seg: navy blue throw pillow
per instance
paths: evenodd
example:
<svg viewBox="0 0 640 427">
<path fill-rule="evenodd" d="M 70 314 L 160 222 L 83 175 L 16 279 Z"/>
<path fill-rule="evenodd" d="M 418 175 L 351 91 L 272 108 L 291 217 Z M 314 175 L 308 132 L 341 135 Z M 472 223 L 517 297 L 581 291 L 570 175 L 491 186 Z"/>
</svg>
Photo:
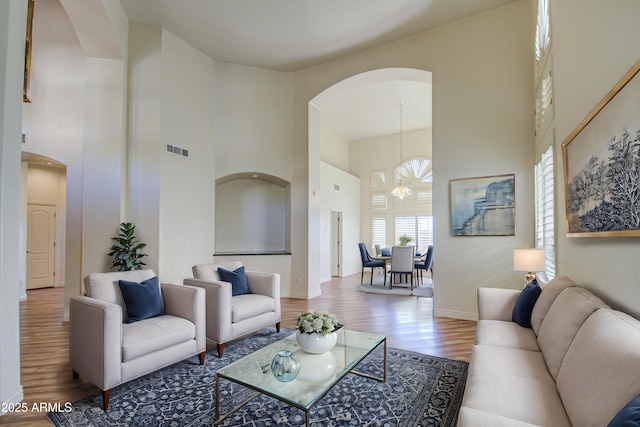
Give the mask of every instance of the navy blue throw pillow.
<svg viewBox="0 0 640 427">
<path fill-rule="evenodd" d="M 512 320 L 519 325 L 523 327 L 530 328 L 531 326 L 531 314 L 534 306 L 541 292 L 541 288 L 535 280 L 525 286 L 525 287 L 515 303 L 512 314 Z"/>
<path fill-rule="evenodd" d="M 221 280 L 226 282 L 230 282 L 232 286 L 232 296 L 240 295 L 250 293 L 247 280 L 244 266 L 242 266 L 233 271 L 228 270 L 220 267 L 218 268 L 218 272 Z"/>
<path fill-rule="evenodd" d="M 149 318 L 165 314 L 162 305 L 160 290 L 160 286 L 158 277 L 154 277 L 141 282 L 141 283 L 123 280 L 119 280 L 118 284 L 120 288 L 126 308 L 128 318 L 126 323 L 132 323 Z"/>
<path fill-rule="evenodd" d="M 611 421 L 608 425 L 608 427 L 636 427 L 640 426 L 640 395 L 633 399 L 618 412 Z"/>
</svg>

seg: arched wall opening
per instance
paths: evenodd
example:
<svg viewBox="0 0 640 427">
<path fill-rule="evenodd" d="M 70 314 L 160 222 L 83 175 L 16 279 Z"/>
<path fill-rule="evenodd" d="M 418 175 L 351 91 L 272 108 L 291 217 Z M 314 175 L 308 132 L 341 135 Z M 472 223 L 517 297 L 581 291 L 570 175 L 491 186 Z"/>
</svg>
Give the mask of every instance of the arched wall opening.
<svg viewBox="0 0 640 427">
<path fill-rule="evenodd" d="M 353 139 L 345 138 L 339 143 L 340 137 L 335 135 L 327 121 L 326 111 L 349 96 L 360 93 L 368 88 L 377 88 L 397 81 L 399 89 L 394 95 L 396 99 L 387 106 L 394 111 L 389 113 L 391 122 L 397 123 L 398 102 L 409 103 L 427 102 L 429 106 L 428 136 L 424 137 L 422 130 L 405 128 L 405 151 L 405 159 L 412 157 L 431 157 L 431 93 L 432 73 L 424 70 L 405 68 L 387 68 L 365 72 L 348 78 L 326 89 L 311 100 L 308 106 L 309 175 L 309 183 L 317 182 L 318 188 L 311 184 L 309 202 L 309 244 L 308 248 L 309 276 L 309 296 L 320 294 L 320 283 L 330 280 L 333 260 L 331 244 L 331 211 L 342 211 L 342 229 L 347 231 L 340 239 L 342 246 L 339 260 L 343 276 L 360 272 L 361 263 L 356 243 L 365 240 L 370 241 L 369 218 L 368 208 L 369 204 L 370 182 L 369 174 L 359 170 L 352 158 L 358 151 L 355 147 L 361 144 L 369 144 L 369 139 L 379 142 L 381 148 L 377 156 L 389 163 L 389 178 L 399 159 L 398 126 L 383 134 Z M 340 160 L 327 157 L 322 148 L 329 145 L 349 161 L 339 164 Z M 425 93 L 412 89 L 419 86 L 429 87 Z M 345 114 L 357 116 L 359 111 L 350 111 Z M 376 119 L 370 119 L 372 128 Z M 416 83 L 415 87 L 406 83 Z"/>
<path fill-rule="evenodd" d="M 254 172 L 247 172 L 228 175 L 216 180 L 215 203 L 215 255 L 253 255 L 286 254 L 290 253 L 290 217 L 291 195 L 289 182 L 273 175 Z"/>
</svg>

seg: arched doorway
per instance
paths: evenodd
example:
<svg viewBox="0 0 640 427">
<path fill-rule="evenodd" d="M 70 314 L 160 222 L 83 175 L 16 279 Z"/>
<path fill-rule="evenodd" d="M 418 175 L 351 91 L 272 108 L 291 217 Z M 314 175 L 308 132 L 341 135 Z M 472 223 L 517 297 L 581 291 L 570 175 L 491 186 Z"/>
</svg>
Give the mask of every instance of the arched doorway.
<svg viewBox="0 0 640 427">
<path fill-rule="evenodd" d="M 310 196 L 309 219 L 309 262 L 310 276 L 317 274 L 320 282 L 331 276 L 332 255 L 330 231 L 331 210 L 340 210 L 343 214 L 343 229 L 352 232 L 343 236 L 340 264 L 343 276 L 359 272 L 360 264 L 357 243 L 363 241 L 371 245 L 371 197 L 375 191 L 372 176 L 374 171 L 385 170 L 388 182 L 392 181 L 393 170 L 400 160 L 398 140 L 400 130 L 398 103 L 402 102 L 404 106 L 404 120 L 403 133 L 405 137 L 405 160 L 411 157 L 431 158 L 431 72 L 406 68 L 387 68 L 365 72 L 348 78 L 324 90 L 309 102 L 309 165 L 310 181 L 319 181 L 322 190 L 317 200 Z M 355 206 L 338 205 L 345 197 L 342 183 L 348 186 L 349 176 L 359 177 L 359 190 L 352 196 L 358 198 L 359 204 Z M 327 169 L 333 173 L 330 179 L 336 181 L 342 178 L 345 182 L 324 184 Z M 378 144 L 376 149 L 361 148 L 367 144 Z M 320 260 L 318 272 L 313 272 L 313 264 Z M 387 205 L 391 206 L 393 200 L 387 198 Z M 319 176 L 312 177 L 316 170 Z"/>
</svg>

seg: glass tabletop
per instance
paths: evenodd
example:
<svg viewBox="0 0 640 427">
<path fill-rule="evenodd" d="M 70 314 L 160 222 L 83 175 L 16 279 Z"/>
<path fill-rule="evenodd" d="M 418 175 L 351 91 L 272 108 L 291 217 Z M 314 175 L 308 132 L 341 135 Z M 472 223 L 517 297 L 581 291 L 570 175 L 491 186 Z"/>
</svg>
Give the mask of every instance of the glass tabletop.
<svg viewBox="0 0 640 427">
<path fill-rule="evenodd" d="M 296 343 L 295 334 L 269 345 L 230 364 L 218 370 L 217 375 L 253 389 L 262 393 L 270 395 L 297 407 L 308 409 L 342 378 L 379 345 L 387 339 L 384 335 L 346 330 L 343 328 L 338 331 L 337 345 L 330 351 L 322 354 L 310 354 L 303 351 Z M 299 360 L 301 365 L 299 373 L 295 379 L 289 382 L 282 382 L 276 379 L 270 368 L 271 362 L 275 355 L 281 350 L 290 350 Z M 380 366 L 381 370 L 387 368 Z"/>
</svg>

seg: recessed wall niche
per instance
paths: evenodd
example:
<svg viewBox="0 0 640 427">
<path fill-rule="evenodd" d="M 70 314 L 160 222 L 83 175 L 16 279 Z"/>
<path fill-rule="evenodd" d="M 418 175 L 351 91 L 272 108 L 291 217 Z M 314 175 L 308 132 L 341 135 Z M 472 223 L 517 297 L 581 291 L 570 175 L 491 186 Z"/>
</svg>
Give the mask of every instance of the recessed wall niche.
<svg viewBox="0 0 640 427">
<path fill-rule="evenodd" d="M 215 212 L 215 255 L 236 254 L 275 254 L 290 253 L 290 183 L 280 178 L 266 174 L 245 172 L 216 179 Z"/>
</svg>

